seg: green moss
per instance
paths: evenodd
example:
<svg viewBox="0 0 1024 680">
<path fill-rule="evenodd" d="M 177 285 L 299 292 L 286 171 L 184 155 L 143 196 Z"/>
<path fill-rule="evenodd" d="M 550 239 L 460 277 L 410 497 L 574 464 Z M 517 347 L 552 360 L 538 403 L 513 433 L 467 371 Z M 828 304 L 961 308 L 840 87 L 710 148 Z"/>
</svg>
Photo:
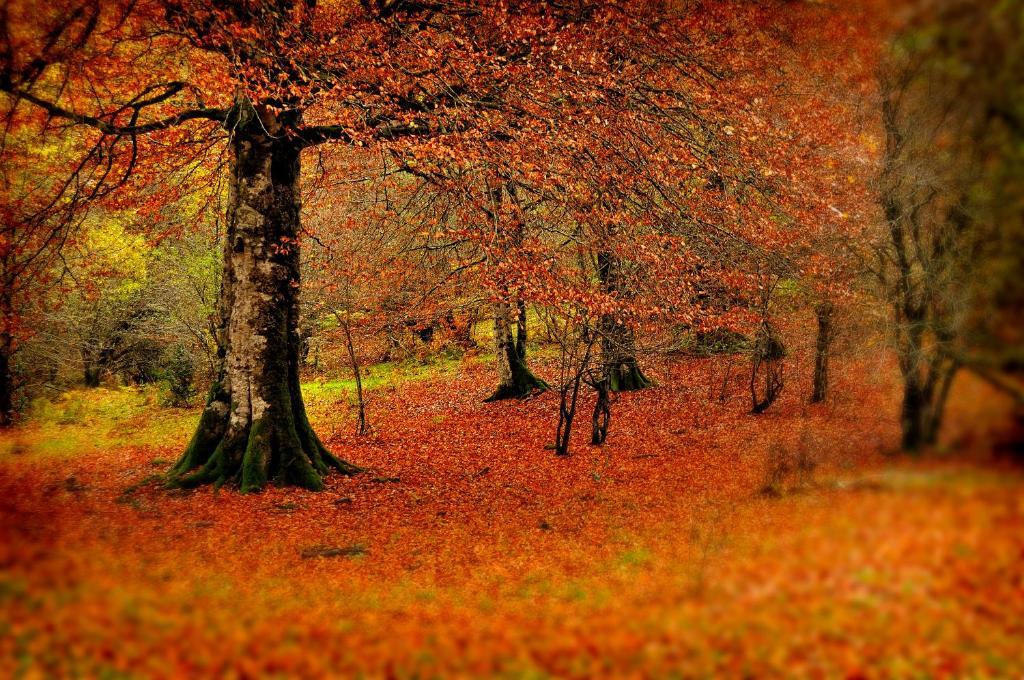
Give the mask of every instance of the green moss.
<svg viewBox="0 0 1024 680">
<path fill-rule="evenodd" d="M 131 445 L 139 446 L 183 448 L 196 424 L 196 411 L 159 407 L 156 387 L 138 388 L 72 390 L 55 399 L 36 399 L 30 407 L 24 423 L 0 436 L 0 456 L 17 455 L 22 458 L 29 457 L 62 459 L 84 454 L 103 453 Z"/>
<path fill-rule="evenodd" d="M 512 379 L 510 383 L 499 385 L 495 392 L 484 401 L 490 402 L 508 399 L 519 399 L 527 397 L 535 391 L 543 391 L 548 389 L 547 383 L 534 375 L 524 361 L 516 353 L 511 347 L 508 353 L 508 361 L 511 369 Z"/>
<path fill-rule="evenodd" d="M 634 361 L 629 361 L 613 367 L 609 374 L 609 388 L 611 392 L 632 391 L 644 389 L 652 386 L 653 382 L 643 373 L 638 364 Z"/>
<path fill-rule="evenodd" d="M 362 369 L 362 381 L 364 391 L 453 375 L 457 372 L 462 364 L 462 360 L 450 357 L 441 357 L 428 362 L 415 361 L 389 362 L 367 366 Z M 354 378 L 328 380 L 318 379 L 303 384 L 302 391 L 307 407 L 321 406 L 327 404 L 333 407 L 338 401 L 347 396 L 354 404 L 356 387 Z"/>
<path fill-rule="evenodd" d="M 172 470 L 172 474 L 181 474 L 186 472 L 206 463 L 215 450 L 227 427 L 228 413 L 217 413 L 214 409 L 204 408 L 199 424 L 190 442 Z M 219 384 L 215 390 L 211 390 L 210 403 L 219 396 Z"/>
<path fill-rule="evenodd" d="M 259 491 L 266 485 L 270 457 L 273 445 L 272 432 L 269 418 L 263 418 L 253 422 L 249 432 L 248 441 L 242 461 L 241 493 L 247 493 Z"/>
</svg>

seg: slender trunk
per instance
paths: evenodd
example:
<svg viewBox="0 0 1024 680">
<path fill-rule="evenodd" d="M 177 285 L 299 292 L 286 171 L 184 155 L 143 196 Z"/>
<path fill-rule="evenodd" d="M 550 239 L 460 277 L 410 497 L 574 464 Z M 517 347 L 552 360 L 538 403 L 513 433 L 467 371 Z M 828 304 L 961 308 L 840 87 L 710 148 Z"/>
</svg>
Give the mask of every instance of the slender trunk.
<svg viewBox="0 0 1024 680">
<path fill-rule="evenodd" d="M 494 306 L 494 340 L 496 367 L 498 375 L 498 387 L 487 399 L 488 402 L 511 398 L 523 398 L 538 390 L 547 390 L 547 384 L 532 373 L 526 363 L 526 306 L 522 300 L 516 299 L 506 284 L 500 290 L 501 296 Z M 487 211 L 495 223 L 496 241 L 504 250 L 509 251 L 521 245 L 523 237 L 523 225 L 520 219 L 513 220 L 511 228 L 503 227 L 500 206 L 505 197 L 514 203 L 515 195 L 511 184 L 490 190 L 492 205 Z M 516 327 L 516 337 L 513 336 L 513 323 Z M 517 311 L 513 320 L 513 303 Z"/>
<path fill-rule="evenodd" d="M 368 430 L 367 422 L 365 412 L 365 406 L 361 376 L 361 370 L 355 350 L 351 332 L 350 319 L 347 310 L 346 315 L 343 319 L 340 314 L 336 314 L 343 329 L 345 336 L 347 352 L 355 380 L 358 410 L 357 429 L 357 434 L 364 435 Z"/>
<path fill-rule="evenodd" d="M 15 417 L 14 396 L 15 386 L 13 366 L 13 357 L 15 349 L 14 333 L 15 325 L 15 318 L 11 288 L 6 282 L 0 300 L 0 357 L 0 427 L 6 427 L 13 424 Z"/>
<path fill-rule="evenodd" d="M 348 474 L 359 470 L 329 454 L 309 424 L 301 394 L 299 376 L 299 280 L 300 148 L 282 132 L 278 119 L 266 112 L 257 120 L 251 107 L 241 104 L 231 140 L 232 164 L 221 302 L 226 314 L 226 357 L 220 380 L 214 385 L 192 441 L 172 471 L 172 484 L 184 486 L 238 482 L 243 492 L 258 491 L 269 481 L 320 490 L 329 466 Z"/>
<path fill-rule="evenodd" d="M 564 387 L 560 393 L 559 418 L 556 430 L 555 453 L 559 456 L 564 457 L 569 455 L 570 438 L 572 426 L 576 411 L 581 380 L 581 376 L 577 375 L 568 386 Z"/>
<path fill-rule="evenodd" d="M 590 369 L 592 354 L 596 338 L 588 322 L 587 323 L 582 327 L 580 336 L 574 337 L 571 329 L 567 323 L 563 340 L 560 373 L 559 406 L 559 417 L 556 429 L 555 450 L 557 456 L 568 456 L 572 426 L 577 410 L 579 393 L 583 379 Z"/>
<path fill-rule="evenodd" d="M 6 332 L 0 333 L 0 427 L 6 427 L 12 424 L 15 416 L 14 401 L 14 380 L 12 368 L 13 340 L 10 333 Z"/>
<path fill-rule="evenodd" d="M 811 403 L 821 403 L 827 398 L 829 382 L 829 359 L 833 333 L 832 323 L 833 315 L 833 307 L 831 303 L 826 301 L 816 306 L 817 328 L 817 334 L 815 356 L 815 364 L 811 399 Z"/>
<path fill-rule="evenodd" d="M 765 412 L 778 398 L 784 386 L 783 373 L 783 360 L 786 354 L 785 347 L 781 338 L 771 323 L 763 321 L 758 331 L 752 356 L 752 366 L 750 382 L 752 405 L 751 413 L 758 414 Z M 759 390 L 759 378 L 763 378 L 763 391 Z"/>
<path fill-rule="evenodd" d="M 954 363 L 944 367 L 939 378 L 939 387 L 930 410 L 929 417 L 925 431 L 925 445 L 932 445 L 936 444 L 943 419 L 950 389 L 954 378 L 960 367 Z"/>
<path fill-rule="evenodd" d="M 610 400 L 608 380 L 606 376 L 595 385 L 597 396 L 592 417 L 592 434 L 591 443 L 595 445 L 601 445 L 606 441 L 610 419 Z"/>
</svg>

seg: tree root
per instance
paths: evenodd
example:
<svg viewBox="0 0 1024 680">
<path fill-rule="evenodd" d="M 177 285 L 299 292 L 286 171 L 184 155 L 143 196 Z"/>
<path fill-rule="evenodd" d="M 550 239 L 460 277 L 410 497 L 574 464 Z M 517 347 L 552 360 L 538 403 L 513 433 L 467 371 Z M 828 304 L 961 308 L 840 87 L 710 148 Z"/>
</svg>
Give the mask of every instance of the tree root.
<svg viewBox="0 0 1024 680">
<path fill-rule="evenodd" d="M 268 414 L 247 426 L 229 426 L 229 407 L 211 392 L 211 399 L 200 420 L 199 426 L 188 447 L 169 472 L 167 486 L 173 488 L 194 488 L 208 483 L 218 487 L 227 483 L 238 484 L 242 493 L 258 492 L 269 483 L 296 486 L 311 490 L 323 490 L 325 476 L 333 469 L 344 475 L 354 475 L 364 470 L 334 456 L 322 443 L 313 430 L 303 410 L 300 415 L 293 413 L 287 399 L 275 415 Z"/>
<path fill-rule="evenodd" d="M 488 397 L 483 401 L 486 403 L 508 399 L 522 399 L 528 397 L 536 391 L 545 391 L 550 388 L 547 383 L 533 374 L 525 364 L 517 360 L 513 365 L 513 378 L 510 383 L 501 385 Z"/>
<path fill-rule="evenodd" d="M 636 361 L 632 360 L 623 362 L 611 367 L 608 374 L 609 392 L 636 391 L 650 387 L 654 384 L 642 371 Z"/>
</svg>

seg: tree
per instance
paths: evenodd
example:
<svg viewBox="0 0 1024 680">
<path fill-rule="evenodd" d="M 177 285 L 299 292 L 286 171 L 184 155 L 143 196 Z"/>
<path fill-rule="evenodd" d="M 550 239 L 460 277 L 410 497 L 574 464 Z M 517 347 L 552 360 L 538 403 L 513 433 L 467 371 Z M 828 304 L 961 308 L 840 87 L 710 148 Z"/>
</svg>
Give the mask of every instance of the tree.
<svg viewBox="0 0 1024 680">
<path fill-rule="evenodd" d="M 901 416 L 903 448 L 913 450 L 935 443 L 956 371 L 966 366 L 985 372 L 984 366 L 1009 368 L 1014 362 L 1008 354 L 992 355 L 993 347 L 1013 347 L 1003 335 L 1012 326 L 1022 297 L 1018 276 L 1004 274 L 1020 264 L 1021 229 L 1022 129 L 1019 105 L 1021 90 L 1021 14 L 1008 4 L 982 5 L 966 2 L 919 4 L 913 22 L 895 42 L 881 79 L 881 114 L 886 139 L 878 188 L 885 222 L 885 239 L 878 245 L 876 271 L 894 316 L 894 339 L 904 386 Z"/>
<path fill-rule="evenodd" d="M 61 335 L 69 340 L 81 359 L 83 384 L 87 387 L 98 387 L 104 375 L 128 372 L 137 367 L 132 378 L 155 378 L 150 369 L 155 368 L 160 349 L 154 342 L 155 311 L 146 292 L 148 252 L 143 238 L 130 236 L 122 226 L 112 219 L 106 224 L 96 223 L 85 225 L 73 256 L 63 258 L 69 262 L 68 277 L 72 285 L 62 287 L 62 301 L 52 316 L 62 328 Z"/>
<path fill-rule="evenodd" d="M 637 358 L 634 329 L 613 313 L 607 312 L 600 316 L 599 327 L 603 373 L 598 393 L 599 399 L 598 408 L 607 408 L 607 392 L 630 391 L 646 388 L 652 384 L 640 368 Z M 612 248 L 596 252 L 596 268 L 601 291 L 613 297 L 630 295 L 627 278 L 624 274 L 625 264 Z M 604 428 L 598 428 L 606 432 L 606 423 Z"/>
<path fill-rule="evenodd" d="M 188 486 L 237 480 L 243 491 L 259 490 L 269 480 L 318 489 L 329 466 L 350 474 L 358 469 L 331 456 L 308 424 L 299 386 L 298 297 L 302 150 L 332 141 L 354 146 L 381 143 L 406 160 L 464 154 L 470 159 L 486 156 L 493 139 L 532 144 L 534 138 L 518 128 L 533 104 L 560 90 L 567 98 L 547 110 L 572 115 L 593 89 L 597 79 L 577 76 L 576 66 L 597 59 L 604 65 L 611 50 L 623 49 L 622 37 L 609 31 L 612 22 L 623 21 L 625 7 L 512 5 L 488 7 L 456 2 L 442 4 L 380 0 L 321 7 L 307 0 L 273 2 L 157 0 L 120 3 L 57 3 L 42 13 L 15 6 L 9 15 L 23 21 L 4 56 L 0 86 L 17 105 L 32 106 L 46 117 L 93 130 L 119 176 L 131 177 L 145 154 L 160 156 L 153 139 L 164 141 L 163 163 L 173 163 L 187 141 L 208 149 L 210 139 L 221 139 L 229 159 L 227 212 L 220 308 L 226 348 L 224 365 L 190 445 L 172 471 L 176 483 Z M 634 31 L 663 19 L 643 5 L 640 19 L 629 22 Z M 538 90 L 529 80 L 538 73 L 549 74 Z M 548 120 L 533 120 L 531 125 L 548 127 Z M 419 136 L 434 143 L 406 141 Z"/>
<path fill-rule="evenodd" d="M 0 138 L 0 428 L 14 422 L 18 410 L 16 400 L 28 377 L 16 369 L 22 347 L 34 337 L 36 328 L 49 310 L 46 305 L 50 292 L 64 280 L 65 269 L 62 254 L 66 246 L 73 242 L 92 202 L 104 199 L 119 183 L 104 159 L 104 148 L 101 142 L 90 144 L 78 134 L 60 136 L 10 101 L 4 101 L 1 108 L 4 125 Z M 1 38 L 5 57 L 0 57 L 0 64 L 8 64 L 14 47 L 6 22 L 7 4 L 0 7 L 5 31 Z M 41 63 L 31 62 L 24 67 L 23 78 L 30 81 L 41 77 Z"/>
<path fill-rule="evenodd" d="M 547 384 L 532 373 L 526 362 L 526 348 L 528 340 L 527 309 L 525 301 L 512 291 L 517 288 L 515 276 L 508 276 L 509 268 L 501 265 L 513 263 L 521 266 L 523 262 L 522 251 L 524 244 L 525 218 L 518 200 L 515 184 L 504 177 L 498 176 L 487 183 L 490 202 L 484 207 L 484 213 L 493 229 L 488 252 L 492 254 L 495 296 L 493 307 L 495 363 L 498 376 L 498 386 L 486 401 L 494 401 L 511 398 L 523 398 L 534 392 L 547 389 Z"/>
<path fill-rule="evenodd" d="M 431 192 L 453 203 L 461 221 L 452 232 L 486 250 L 490 293 L 505 307 L 498 317 L 498 338 L 513 379 L 525 348 L 525 307 L 565 299 L 552 262 L 566 253 L 606 253 L 604 292 L 588 291 L 584 307 L 614 296 L 631 313 L 605 319 L 608 365 L 639 385 L 633 335 L 640 323 L 662 314 L 710 324 L 690 284 L 699 270 L 706 276 L 735 274 L 723 240 L 769 250 L 788 237 L 772 224 L 780 211 L 764 196 L 779 191 L 781 169 L 764 157 L 776 142 L 756 100 L 767 71 L 775 38 L 766 29 L 788 15 L 752 3 L 710 2 L 684 7 L 642 0 L 561 3 L 380 0 L 318 4 L 310 0 L 152 0 L 113 2 L 62 0 L 30 12 L 26 0 L 11 0 L 9 15 L 15 18 L 0 65 L 0 86 L 14 111 L 33 111 L 42 124 L 64 124 L 97 145 L 104 172 L 135 191 L 147 211 L 157 213 L 167 201 L 154 187 L 166 179 L 216 171 L 222 153 L 226 161 L 226 213 L 219 312 L 224 359 L 195 435 L 171 475 L 180 486 L 237 481 L 243 491 L 259 490 L 268 480 L 320 489 L 327 470 L 357 471 L 328 452 L 308 423 L 299 385 L 302 212 L 303 153 L 339 147 L 354 159 L 370 148 L 385 160 L 384 173 L 401 172 L 428 183 Z M 689 258 L 681 279 L 657 283 L 665 264 Z M 627 285 L 619 275 L 627 270 L 646 286 Z M 615 224 L 615 245 L 600 239 Z M 497 224 L 480 225 L 489 208 Z"/>
<path fill-rule="evenodd" d="M 829 363 L 832 345 L 834 338 L 833 320 L 834 316 L 834 306 L 831 301 L 825 300 L 815 305 L 816 330 L 814 369 L 810 402 L 817 403 L 824 402 L 828 394 L 829 382 Z"/>
</svg>

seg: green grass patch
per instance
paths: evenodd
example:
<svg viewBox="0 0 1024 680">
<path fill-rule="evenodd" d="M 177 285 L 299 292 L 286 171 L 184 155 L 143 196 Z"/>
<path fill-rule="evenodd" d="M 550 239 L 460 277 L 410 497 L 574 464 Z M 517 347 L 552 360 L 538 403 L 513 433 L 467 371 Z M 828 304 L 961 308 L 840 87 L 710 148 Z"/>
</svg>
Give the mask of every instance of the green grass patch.
<svg viewBox="0 0 1024 680">
<path fill-rule="evenodd" d="M 22 425 L 0 438 L 0 457 L 17 456 L 60 458 L 115 449 L 129 445 L 150 446 L 183 446 L 196 422 L 196 410 L 160 407 L 158 390 L 152 387 L 138 388 L 71 390 L 54 400 L 38 399 L 33 402 Z"/>
<path fill-rule="evenodd" d="M 128 446 L 184 448 L 198 422 L 200 405 L 185 409 L 162 406 L 158 387 L 153 386 L 139 387 L 79 389 L 67 391 L 55 399 L 38 398 L 30 406 L 21 425 L 0 435 L 0 459 L 19 458 L 62 459 L 80 455 L 113 451 Z M 363 368 L 363 387 L 366 392 L 396 387 L 402 384 L 454 375 L 462 364 L 460 358 L 439 356 L 428 362 L 410 361 L 376 364 Z M 335 422 L 353 417 L 334 408 L 340 402 L 355 403 L 355 378 L 316 379 L 303 384 L 303 394 L 314 423 Z"/>
<path fill-rule="evenodd" d="M 461 364 L 461 359 L 450 357 L 436 357 L 427 362 L 413 360 L 382 363 L 362 367 L 361 372 L 363 388 L 366 391 L 397 386 L 406 383 L 415 382 L 453 375 L 457 372 Z M 354 401 L 356 386 L 354 377 L 329 379 L 316 379 L 302 384 L 303 396 L 308 406 L 320 403 L 334 403 L 347 397 Z"/>
</svg>

